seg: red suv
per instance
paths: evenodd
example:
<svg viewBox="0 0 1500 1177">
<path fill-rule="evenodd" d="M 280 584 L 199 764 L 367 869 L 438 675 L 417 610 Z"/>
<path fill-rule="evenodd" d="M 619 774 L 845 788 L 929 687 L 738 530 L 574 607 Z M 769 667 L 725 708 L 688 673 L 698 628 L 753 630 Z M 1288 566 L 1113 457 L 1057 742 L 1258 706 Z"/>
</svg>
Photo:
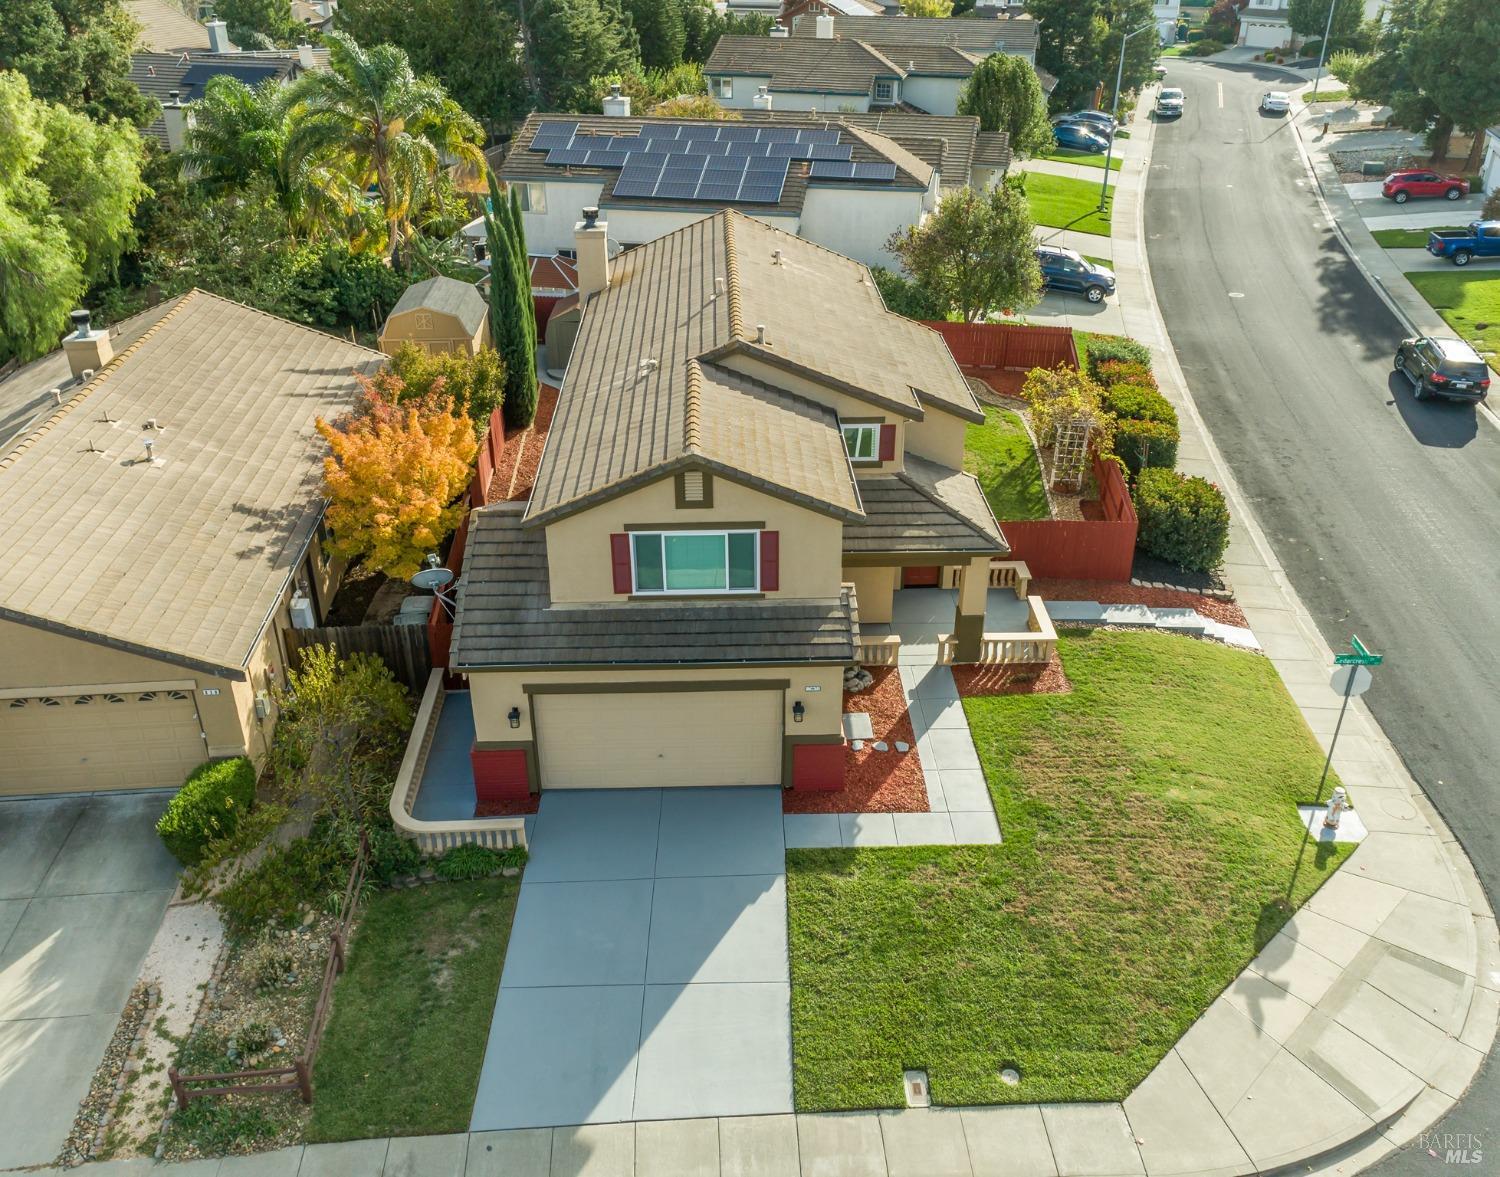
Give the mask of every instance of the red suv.
<svg viewBox="0 0 1500 1177">
<path fill-rule="evenodd" d="M 1468 181 L 1461 177 L 1450 175 L 1445 176 L 1432 171 L 1418 170 L 1391 173 L 1384 179 L 1381 195 L 1403 205 L 1412 197 L 1442 197 L 1449 200 L 1457 200 L 1469 193 Z"/>
</svg>

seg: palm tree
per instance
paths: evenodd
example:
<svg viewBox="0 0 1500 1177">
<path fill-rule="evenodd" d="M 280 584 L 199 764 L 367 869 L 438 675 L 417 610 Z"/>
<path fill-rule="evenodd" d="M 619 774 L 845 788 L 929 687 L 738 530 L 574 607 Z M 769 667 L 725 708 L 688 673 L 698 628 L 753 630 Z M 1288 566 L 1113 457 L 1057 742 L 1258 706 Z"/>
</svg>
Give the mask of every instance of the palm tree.
<svg viewBox="0 0 1500 1177">
<path fill-rule="evenodd" d="M 330 69 L 305 74 L 292 85 L 294 105 L 288 155 L 294 160 L 316 161 L 330 177 L 350 176 L 362 191 L 374 187 L 381 204 L 390 254 L 395 257 L 414 233 L 413 222 L 445 166 L 456 166 L 478 174 L 483 168 L 482 129 L 434 80 L 416 77 L 404 50 L 385 44 L 365 50 L 345 33 L 329 33 Z"/>
</svg>

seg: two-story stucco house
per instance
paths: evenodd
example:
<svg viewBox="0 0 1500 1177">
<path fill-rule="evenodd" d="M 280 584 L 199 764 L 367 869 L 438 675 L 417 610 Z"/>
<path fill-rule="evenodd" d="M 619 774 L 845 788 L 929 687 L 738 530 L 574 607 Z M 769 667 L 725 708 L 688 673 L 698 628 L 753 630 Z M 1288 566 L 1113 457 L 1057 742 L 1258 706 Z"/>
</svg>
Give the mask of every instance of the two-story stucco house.
<svg viewBox="0 0 1500 1177">
<path fill-rule="evenodd" d="M 473 769 L 479 795 L 491 799 L 556 788 L 733 785 L 836 787 L 843 773 L 842 681 L 855 660 L 861 622 L 888 622 L 901 583 L 958 583 L 952 635 L 958 662 L 979 657 L 990 561 L 1008 546 L 975 480 L 961 471 L 965 425 L 983 419 L 972 392 L 939 335 L 886 309 L 865 266 L 734 210 L 719 211 L 612 260 L 605 248 L 611 229 L 589 209 L 576 229 L 582 322 L 529 503 L 486 506 L 472 514 L 449 665 L 468 679 L 474 721 Z"/>
<path fill-rule="evenodd" d="M 955 115 L 961 93 L 979 62 L 996 51 L 1018 55 L 1034 64 L 1038 37 L 1037 21 L 1024 16 L 985 20 L 945 20 L 891 16 L 836 16 L 810 13 L 796 18 L 790 36 L 728 36 L 721 38 L 704 66 L 712 97 L 729 109 L 752 109 L 767 96 L 775 109 L 860 112 L 899 109 L 938 115 Z"/>
</svg>

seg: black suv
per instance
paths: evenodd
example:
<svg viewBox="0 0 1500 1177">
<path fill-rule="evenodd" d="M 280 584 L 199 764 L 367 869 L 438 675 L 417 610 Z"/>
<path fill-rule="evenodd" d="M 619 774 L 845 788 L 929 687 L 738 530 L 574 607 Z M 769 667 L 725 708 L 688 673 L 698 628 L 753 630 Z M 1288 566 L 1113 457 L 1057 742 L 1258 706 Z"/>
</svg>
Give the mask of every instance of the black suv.
<svg viewBox="0 0 1500 1177">
<path fill-rule="evenodd" d="M 1418 337 L 1403 341 L 1398 348 L 1393 365 L 1412 380 L 1416 399 L 1422 400 L 1435 395 L 1458 400 L 1479 401 L 1485 400 L 1490 384 L 1490 369 L 1469 344 L 1456 338 Z"/>
</svg>

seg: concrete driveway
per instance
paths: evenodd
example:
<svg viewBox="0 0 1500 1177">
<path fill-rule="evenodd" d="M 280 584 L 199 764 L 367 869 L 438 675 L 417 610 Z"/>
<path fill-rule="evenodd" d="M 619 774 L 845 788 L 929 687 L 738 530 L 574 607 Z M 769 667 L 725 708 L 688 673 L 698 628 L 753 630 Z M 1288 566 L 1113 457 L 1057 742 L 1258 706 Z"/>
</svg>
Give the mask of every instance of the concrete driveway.
<svg viewBox="0 0 1500 1177">
<path fill-rule="evenodd" d="M 792 1111 L 792 1095 L 784 853 L 780 791 L 774 787 L 550 792 L 542 796 L 470 1127 L 482 1130 L 685 1117 L 756 1115 Z"/>
<path fill-rule="evenodd" d="M 108 1043 L 176 883 L 177 867 L 153 828 L 169 797 L 165 792 L 0 801 L 0 1169 L 48 1163 L 57 1157 Z"/>
</svg>

